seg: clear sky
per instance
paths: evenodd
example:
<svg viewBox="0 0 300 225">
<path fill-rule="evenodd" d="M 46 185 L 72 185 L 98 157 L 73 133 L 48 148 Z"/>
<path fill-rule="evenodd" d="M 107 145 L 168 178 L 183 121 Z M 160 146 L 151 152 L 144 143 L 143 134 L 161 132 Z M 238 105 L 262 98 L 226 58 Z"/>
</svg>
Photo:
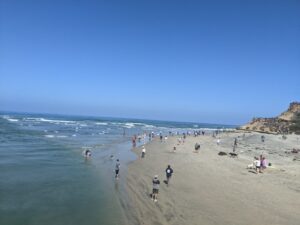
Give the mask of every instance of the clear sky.
<svg viewBox="0 0 300 225">
<path fill-rule="evenodd" d="M 287 108 L 291 101 L 300 100 L 300 0 L 293 0 L 205 1 L 177 1 L 147 0 L 128 1 L 124 0 L 96 1 L 39 0 L 31 1 L 0 0 L 0 111 L 30 112 L 121 117 L 234 124 L 241 124 L 247 122 L 254 116 L 275 116 Z"/>
</svg>

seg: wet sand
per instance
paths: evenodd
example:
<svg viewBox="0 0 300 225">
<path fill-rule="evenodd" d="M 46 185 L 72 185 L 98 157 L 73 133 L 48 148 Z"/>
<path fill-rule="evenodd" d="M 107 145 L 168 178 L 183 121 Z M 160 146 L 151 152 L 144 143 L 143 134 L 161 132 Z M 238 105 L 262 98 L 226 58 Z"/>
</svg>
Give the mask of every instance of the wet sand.
<svg viewBox="0 0 300 225">
<path fill-rule="evenodd" d="M 220 145 L 217 145 L 217 139 L 210 136 L 188 136 L 184 144 L 178 145 L 177 137 L 170 137 L 162 142 L 157 138 L 146 145 L 146 157 L 138 159 L 129 165 L 126 186 L 130 199 L 130 203 L 127 207 L 128 217 L 131 224 L 142 224 L 149 225 L 168 224 L 181 225 L 185 224 L 194 225 L 202 224 L 207 225 L 227 224 L 236 225 L 261 224 L 286 225 L 298 225 L 300 220 L 300 154 L 284 153 L 295 148 L 300 148 L 299 136 L 293 135 L 288 135 L 286 141 L 279 135 L 264 135 L 267 140 L 263 143 L 260 138 L 262 134 L 256 133 L 247 133 L 244 138 L 242 132 L 237 133 L 224 133 L 220 135 Z M 266 169 L 263 174 L 255 174 L 254 170 L 245 168 L 253 162 L 253 157 L 264 154 L 272 166 Z M 158 202 L 153 202 L 150 197 L 152 190 L 152 178 L 157 173 L 161 182 Z M 237 158 L 232 158 L 227 155 L 219 157 L 218 152 L 223 151 L 228 153 L 232 151 L 234 138 L 238 138 Z M 165 169 L 168 164 L 172 165 L 174 172 L 169 187 L 163 182 L 165 178 Z M 199 153 L 194 153 L 194 146 L 196 142 L 202 144 Z M 134 152 L 141 156 L 141 148 L 134 148 Z M 174 145 L 178 149 L 173 152 Z"/>
</svg>

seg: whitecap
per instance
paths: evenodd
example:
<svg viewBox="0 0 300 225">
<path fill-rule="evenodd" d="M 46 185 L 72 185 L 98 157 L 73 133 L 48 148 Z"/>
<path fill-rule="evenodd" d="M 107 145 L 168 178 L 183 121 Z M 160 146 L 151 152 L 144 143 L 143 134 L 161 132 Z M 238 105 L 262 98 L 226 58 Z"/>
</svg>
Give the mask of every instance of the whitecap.
<svg viewBox="0 0 300 225">
<path fill-rule="evenodd" d="M 3 116 L 2 117 L 2 118 L 7 120 L 8 121 L 13 122 L 17 122 L 20 120 L 16 119 L 9 117 L 11 116 L 5 115 Z"/>
<path fill-rule="evenodd" d="M 104 122 L 97 122 L 94 124 L 99 125 L 108 125 L 108 123 Z"/>
<path fill-rule="evenodd" d="M 54 138 L 56 136 L 52 135 L 44 135 L 45 137 L 50 138 Z"/>
<path fill-rule="evenodd" d="M 135 124 L 133 123 L 125 123 L 125 125 L 123 125 L 123 127 L 131 129 L 130 128 L 136 127 L 135 126 Z"/>
<path fill-rule="evenodd" d="M 62 135 L 60 135 L 55 137 L 59 138 L 66 138 L 68 136 Z"/>
<path fill-rule="evenodd" d="M 145 124 L 144 127 L 147 128 L 156 128 L 154 127 L 156 126 L 152 125 Z"/>
<path fill-rule="evenodd" d="M 18 119 L 8 118 L 7 120 L 11 122 L 18 122 L 19 120 Z"/>
<path fill-rule="evenodd" d="M 28 118 L 24 118 L 24 120 L 28 121 L 41 122 L 47 122 L 57 124 L 64 123 L 62 124 L 68 125 L 76 123 L 75 121 L 61 120 L 48 119 L 42 118 L 26 117 Z"/>
</svg>

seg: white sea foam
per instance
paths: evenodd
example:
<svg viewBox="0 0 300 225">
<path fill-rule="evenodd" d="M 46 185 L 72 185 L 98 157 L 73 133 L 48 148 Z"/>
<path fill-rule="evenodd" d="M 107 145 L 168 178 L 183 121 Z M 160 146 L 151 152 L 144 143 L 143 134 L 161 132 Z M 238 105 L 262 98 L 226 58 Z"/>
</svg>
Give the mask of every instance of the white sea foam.
<svg viewBox="0 0 300 225">
<path fill-rule="evenodd" d="M 156 128 L 154 127 L 156 126 L 152 125 L 145 124 L 144 127 L 147 128 Z"/>
<path fill-rule="evenodd" d="M 94 124 L 99 125 L 108 125 L 108 123 L 104 122 L 97 122 Z"/>
<path fill-rule="evenodd" d="M 125 123 L 123 126 L 123 127 L 131 129 L 130 128 L 136 127 L 135 126 L 135 124 L 133 123 Z"/>
<path fill-rule="evenodd" d="M 18 119 L 8 118 L 7 120 L 11 122 L 18 122 L 19 120 Z"/>
<path fill-rule="evenodd" d="M 2 118 L 7 120 L 8 121 L 13 122 L 17 122 L 20 120 L 16 119 L 9 117 L 11 116 L 5 115 L 3 116 L 2 117 Z"/>
<path fill-rule="evenodd" d="M 29 117 L 22 119 L 26 121 L 41 122 L 45 122 L 57 124 L 61 124 L 62 123 L 66 125 L 75 124 L 76 122 L 76 121 L 60 120 L 48 119 L 42 118 L 38 118 Z"/>
<path fill-rule="evenodd" d="M 56 136 L 52 135 L 44 135 L 45 137 L 50 138 L 54 138 Z"/>
</svg>

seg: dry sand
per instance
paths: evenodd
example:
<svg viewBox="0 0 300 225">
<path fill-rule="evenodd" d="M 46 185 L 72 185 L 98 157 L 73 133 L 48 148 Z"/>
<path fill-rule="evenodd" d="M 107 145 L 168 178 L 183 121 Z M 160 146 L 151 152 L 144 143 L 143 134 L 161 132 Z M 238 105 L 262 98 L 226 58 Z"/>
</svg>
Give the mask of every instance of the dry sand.
<svg viewBox="0 0 300 225">
<path fill-rule="evenodd" d="M 260 139 L 261 133 L 247 133 L 244 138 L 242 133 L 220 134 L 221 143 L 218 147 L 216 139 L 210 136 L 188 136 L 184 144 L 177 145 L 177 137 L 170 137 L 161 143 L 157 138 L 146 145 L 146 158 L 139 158 L 129 165 L 127 177 L 127 190 L 131 199 L 128 211 L 128 218 L 131 224 L 148 225 L 168 224 L 181 225 L 185 224 L 192 225 L 242 225 L 247 224 L 300 225 L 300 161 L 292 159 L 299 157 L 300 153 L 296 154 L 286 154 L 285 151 L 290 151 L 294 148 L 300 148 L 300 136 L 288 135 L 285 141 L 278 135 L 265 135 L 266 140 L 263 144 Z M 263 174 L 255 174 L 252 170 L 246 169 L 247 165 L 253 163 L 253 156 L 258 156 L 263 153 L 273 166 L 266 169 Z M 153 202 L 149 196 L 152 191 L 152 178 L 157 173 L 161 182 L 158 202 Z M 231 152 L 233 143 L 234 137 L 238 138 L 237 159 L 218 155 L 218 151 Z M 175 171 L 168 188 L 164 183 L 166 167 L 169 163 Z M 193 153 L 196 141 L 202 145 L 199 153 Z M 141 156 L 141 148 L 134 148 L 134 152 Z M 177 152 L 172 152 L 173 146 L 177 146 Z"/>
</svg>

